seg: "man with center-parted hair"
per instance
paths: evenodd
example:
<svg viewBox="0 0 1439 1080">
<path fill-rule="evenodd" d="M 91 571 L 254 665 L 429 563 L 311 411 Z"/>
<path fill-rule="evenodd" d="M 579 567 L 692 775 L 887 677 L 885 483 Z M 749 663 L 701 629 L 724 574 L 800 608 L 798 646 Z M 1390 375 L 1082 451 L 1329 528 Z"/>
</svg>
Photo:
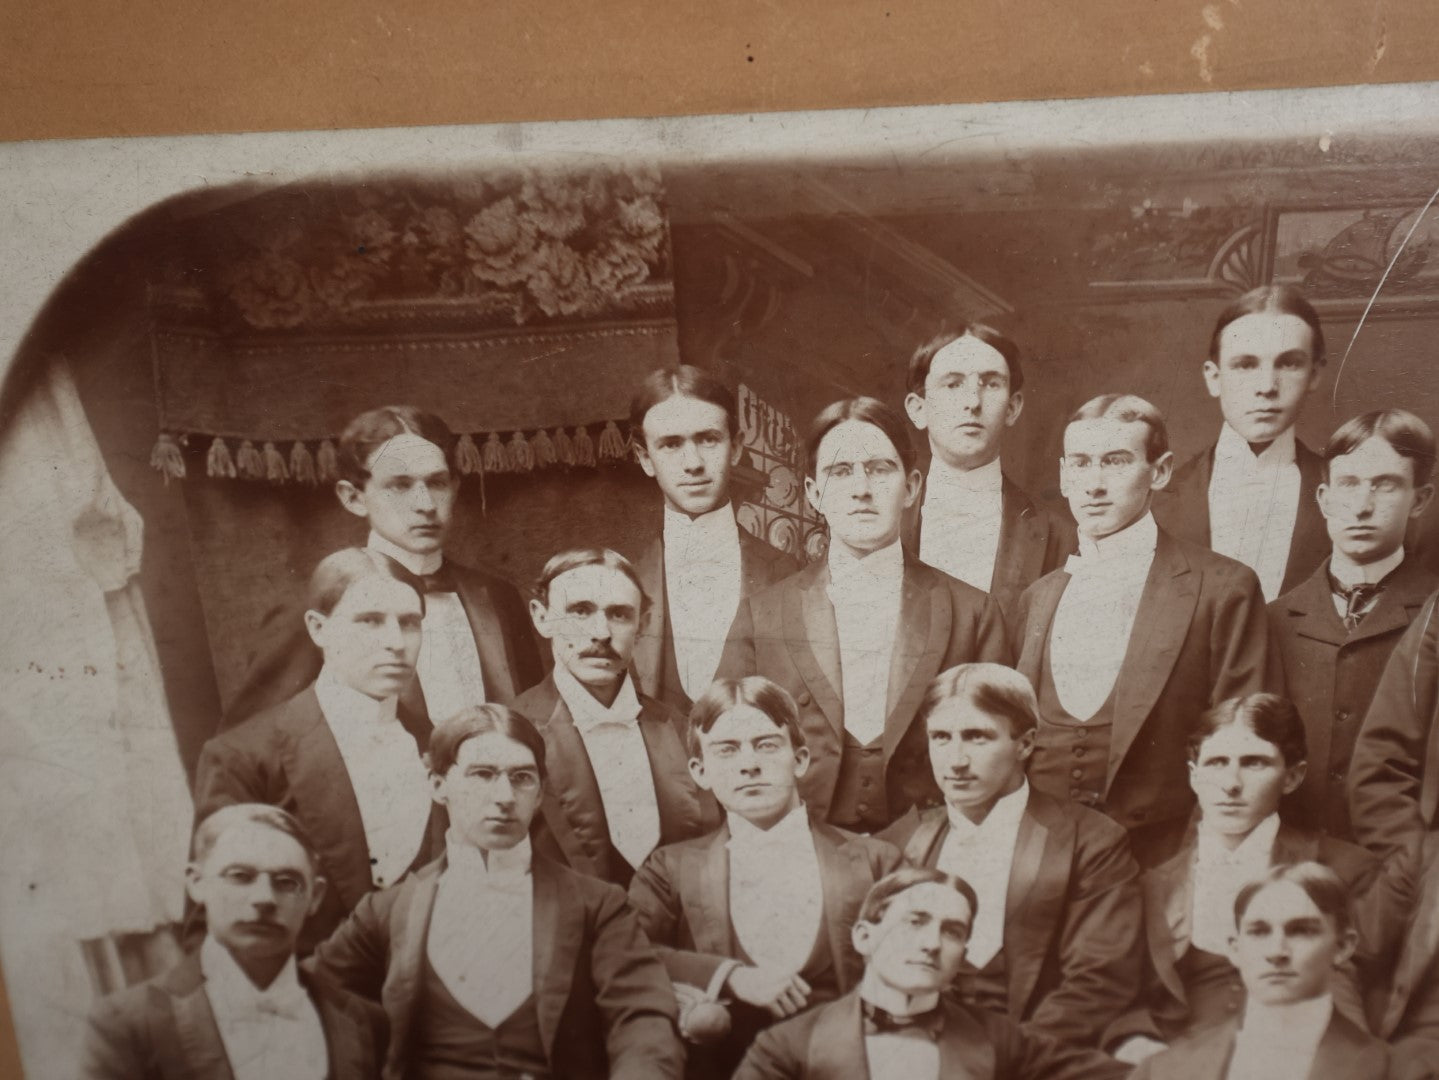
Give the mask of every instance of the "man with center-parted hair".
<svg viewBox="0 0 1439 1080">
<path fill-rule="evenodd" d="M 1001 447 L 1005 434 L 1018 420 L 1024 404 L 1024 376 L 1017 344 L 991 327 L 976 322 L 945 329 L 919 348 L 910 360 L 905 408 L 913 425 L 927 435 L 932 458 L 920 497 L 907 519 L 906 543 L 923 561 L 991 595 L 1011 622 L 1019 595 L 1031 583 L 1060 565 L 1075 548 L 1075 529 L 1071 522 L 1040 507 L 1001 470 Z"/>
<path fill-rule="evenodd" d="M 717 825 L 720 813 L 712 797 L 698 788 L 690 774 L 679 730 L 682 722 L 673 710 L 637 690 L 631 668 L 636 639 L 650 606 L 635 569 L 624 557 L 608 549 L 590 548 L 560 552 L 547 561 L 535 586 L 530 612 L 538 633 L 550 643 L 555 664 L 549 676 L 517 698 L 513 708 L 532 719 L 545 738 L 552 780 L 541 806 L 536 841 L 538 850 L 576 869 L 623 886 L 656 846 L 700 835 Z"/>
<path fill-rule="evenodd" d="M 646 474 L 654 478 L 663 496 L 662 528 L 634 565 L 653 606 L 633 650 L 636 673 L 641 691 L 684 712 L 713 680 L 739 601 L 799 569 L 794 559 L 738 526 L 731 498 L 730 475 L 742 452 L 734 393 L 714 375 L 695 366 L 658 369 L 643 380 L 631 401 L 630 418 L 639 461 Z"/>
<path fill-rule="evenodd" d="M 1435 441 L 1429 425 L 1405 410 L 1387 409 L 1356 416 L 1335 431 L 1324 450 L 1324 474 L 1316 495 L 1332 544 L 1331 556 L 1304 582 L 1269 606 L 1270 624 L 1287 685 L 1305 725 L 1310 762 L 1303 782 L 1285 805 L 1289 820 L 1349 841 L 1355 837 L 1344 787 L 1360 728 L 1388 659 L 1407 627 L 1439 583 L 1439 577 L 1404 550 L 1406 531 L 1431 502 Z"/>
<path fill-rule="evenodd" d="M 1046 1034 L 1076 1045 L 1097 1046 L 1107 1026 L 1131 1005 L 1143 966 L 1143 918 L 1138 869 L 1123 828 L 1098 811 L 1031 789 L 1025 773 L 1038 722 L 1038 705 L 1028 680 L 1015 670 L 994 664 L 968 664 L 943 672 L 931 683 L 917 717 L 927 732 L 931 764 L 946 805 L 908 814 L 881 835 L 902 846 L 910 863 L 937 868 L 973 883 L 980 903 L 954 993 L 967 1004 L 1008 1015 L 1024 1030 Z"/>
<path fill-rule="evenodd" d="M 681 1077 L 684 1053 L 675 1030 L 675 998 L 668 979 L 618 887 L 581 874 L 533 852 L 528 831 L 552 776 L 548 775 L 545 740 L 527 719 L 502 705 L 488 704 L 465 711 L 435 729 L 428 756 L 434 799 L 446 808 L 450 825 L 444 855 L 391 889 L 369 895 L 310 961 L 319 976 L 383 1004 L 391 1024 L 384 1080 L 494 1080 L 526 1076 L 536 1080 L 645 1080 Z"/>
<path fill-rule="evenodd" d="M 840 998 L 762 1031 L 735 1074 L 735 1080 L 927 1080 L 961 1077 L 971 1080 L 1103 1080 L 1126 1076 L 1130 1068 L 1096 1051 L 1069 1046 L 1047 1036 L 1025 1032 L 1005 1017 L 966 1006 L 943 994 L 962 963 L 978 903 L 973 889 L 963 880 L 934 869 L 905 867 L 885 876 L 868 892 L 852 931 L 854 947 L 866 961 L 860 985 Z"/>
<path fill-rule="evenodd" d="M 500 576 L 456 562 L 444 554 L 459 485 L 448 458 L 454 437 L 441 418 L 410 405 L 375 408 L 352 419 L 338 442 L 336 496 L 344 509 L 369 524 L 367 547 L 397 562 L 424 584 L 427 600 L 416 678 L 403 691 L 409 712 L 423 719 L 443 719 L 469 705 L 489 701 L 508 702 L 543 676 L 539 655 L 518 590 Z M 287 602 L 267 614 L 256 637 L 257 648 L 241 686 L 227 708 L 222 727 L 228 727 L 300 691 L 315 678 L 321 659 L 305 635 L 303 609 Z"/>
<path fill-rule="evenodd" d="M 706 836 L 659 848 L 644 862 L 629 885 L 630 902 L 676 985 L 687 987 L 690 1000 L 726 1001 L 730 1030 L 708 1041 L 681 1015 L 681 1029 L 693 1041 L 707 1043 L 690 1051 L 689 1076 L 729 1077 L 757 1031 L 774 1020 L 834 998 L 858 984 L 862 963 L 850 944 L 850 927 L 868 889 L 901 860 L 897 849 L 877 839 L 855 835 L 810 818 L 796 784 L 810 763 L 794 702 L 784 690 L 768 680 L 755 676 L 715 682 L 692 707 L 689 731 L 690 768 L 698 784 L 714 793 L 726 814 L 726 823 Z"/>
<path fill-rule="evenodd" d="M 1158 528 L 1150 511 L 1153 496 L 1169 479 L 1173 459 L 1163 417 L 1151 403 L 1132 395 L 1109 394 L 1088 401 L 1071 416 L 1064 431 L 1060 482 L 1079 527 L 1080 554 L 1027 589 L 1021 599 L 1016 636 L 1017 667 L 1035 687 L 1041 715 L 1027 776 L 1036 790 L 1102 809 L 1129 830 L 1134 854 L 1146 866 L 1164 853 L 1155 849 L 1191 811 L 1183 751 L 1193 715 L 1223 699 L 1263 689 L 1279 677 L 1272 672 L 1263 597 L 1253 570 Z"/>
<path fill-rule="evenodd" d="M 796 700 L 811 762 L 799 786 L 809 811 L 833 824 L 865 833 L 885 827 L 918 802 L 937 798 L 927 764 L 924 734 L 913 718 L 926 686 L 941 669 L 976 660 L 1009 661 L 1010 654 L 998 605 L 979 590 L 919 561 L 900 543 L 904 512 L 917 498 L 920 479 L 905 422 L 893 409 L 876 399 L 862 397 L 838 401 L 822 410 L 811 426 L 806 445 L 808 500 L 826 520 L 830 536 L 827 555 L 798 573 L 741 602 L 720 669 L 725 678 L 759 674 L 779 684 Z"/>
</svg>

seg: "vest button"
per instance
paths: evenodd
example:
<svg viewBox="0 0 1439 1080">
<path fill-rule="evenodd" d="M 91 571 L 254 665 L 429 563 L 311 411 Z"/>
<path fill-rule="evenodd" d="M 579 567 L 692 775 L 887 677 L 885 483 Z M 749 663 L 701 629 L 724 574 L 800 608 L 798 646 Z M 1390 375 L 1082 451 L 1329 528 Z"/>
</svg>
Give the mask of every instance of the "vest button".
<svg viewBox="0 0 1439 1080">
<path fill-rule="evenodd" d="M 807 692 L 802 692 L 797 699 L 799 705 L 804 706 L 811 704 L 812 700 L 812 696 Z"/>
<path fill-rule="evenodd" d="M 1085 754 L 1085 748 L 1082 746 L 1077 746 L 1073 748 L 1074 757 L 1083 757 Z"/>
<path fill-rule="evenodd" d="M 1076 767 L 1071 772 L 1072 777 L 1077 780 L 1082 779 L 1084 775 L 1084 769 Z"/>
<path fill-rule="evenodd" d="M 1347 721 L 1349 717 L 1348 711 L 1344 710 L 1336 710 L 1335 717 L 1337 721 L 1342 722 Z"/>
<path fill-rule="evenodd" d="M 868 813 L 869 809 L 869 805 L 865 802 L 861 802 L 857 804 L 857 810 L 862 814 Z"/>
</svg>

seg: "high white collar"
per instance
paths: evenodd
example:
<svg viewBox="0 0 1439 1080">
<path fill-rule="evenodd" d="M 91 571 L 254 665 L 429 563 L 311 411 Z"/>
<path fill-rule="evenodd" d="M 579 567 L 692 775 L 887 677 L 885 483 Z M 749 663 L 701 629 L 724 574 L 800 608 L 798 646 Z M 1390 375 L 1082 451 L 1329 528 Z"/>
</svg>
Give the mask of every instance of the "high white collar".
<svg viewBox="0 0 1439 1080">
<path fill-rule="evenodd" d="M 768 829 L 762 829 L 733 811 L 727 812 L 727 821 L 730 834 L 729 847 L 801 847 L 813 844 L 807 808 L 801 803 Z"/>
<path fill-rule="evenodd" d="M 1215 454 L 1216 467 L 1222 462 L 1248 469 L 1274 469 L 1294 464 L 1296 460 L 1296 436 L 1293 427 L 1287 429 L 1256 455 L 1248 442 L 1226 422 L 1222 426 L 1216 445 Z"/>
<path fill-rule="evenodd" d="M 1202 818 L 1199 824 L 1197 834 L 1196 858 L 1201 865 L 1224 865 L 1251 866 L 1268 865 L 1280 825 L 1280 820 L 1277 813 L 1272 813 L 1253 828 L 1249 834 L 1232 850 L 1228 849 L 1217 834 L 1205 828 Z"/>
<path fill-rule="evenodd" d="M 627 673 L 616 697 L 611 705 L 605 706 L 561 664 L 557 663 L 553 670 L 556 689 L 569 710 L 576 727 L 583 733 L 600 724 L 611 723 L 629 724 L 635 722 L 640 715 L 641 707 L 631 676 Z"/>
<path fill-rule="evenodd" d="M 905 1017 L 927 1012 L 939 1004 L 939 992 L 909 995 L 883 982 L 871 967 L 866 967 L 859 989 L 860 998 L 896 1017 Z"/>
<path fill-rule="evenodd" d="M 998 494 L 1002 491 L 1003 477 L 1000 458 L 996 456 L 992 461 L 971 470 L 956 469 L 937 456 L 932 459 L 926 482 L 926 498 L 931 490 L 957 489 L 969 493 L 981 493 Z"/>
<path fill-rule="evenodd" d="M 1331 994 L 1326 993 L 1312 999 L 1277 1005 L 1269 1005 L 1259 1002 L 1251 995 L 1246 1002 L 1241 1029 L 1241 1037 L 1259 1038 L 1286 1046 L 1303 1045 L 1317 1046 L 1329 1024 L 1333 1011 L 1333 1000 Z"/>
<path fill-rule="evenodd" d="M 998 799 L 983 820 L 978 823 L 972 821 L 960 810 L 946 803 L 947 816 L 952 830 L 964 837 L 983 831 L 987 834 L 995 834 L 1012 829 L 1016 830 L 1028 804 L 1029 798 L 1029 786 L 1026 778 L 1016 790 Z"/>
<path fill-rule="evenodd" d="M 377 551 L 395 560 L 413 574 L 423 576 L 435 573 L 439 570 L 444 558 L 443 553 L 439 551 L 422 555 L 405 550 L 372 530 L 365 545 L 370 549 Z"/>
<path fill-rule="evenodd" d="M 206 985 L 206 993 L 213 999 L 219 997 L 238 1008 L 254 1008 L 261 1001 L 279 1001 L 296 999 L 296 995 L 304 997 L 306 992 L 299 981 L 296 960 L 292 954 L 269 986 L 263 989 L 256 986 L 224 945 L 207 934 L 200 947 L 199 962 Z"/>
<path fill-rule="evenodd" d="M 903 580 L 904 558 L 902 544 L 897 539 L 890 545 L 861 557 L 855 555 L 841 543 L 836 541 L 830 544 L 827 559 L 831 585 L 844 589 L 855 585 L 879 582 L 896 585 Z"/>
<path fill-rule="evenodd" d="M 452 827 L 445 833 L 447 872 L 477 884 L 521 877 L 530 873 L 532 862 L 532 846 L 528 835 L 510 849 L 495 849 L 487 852 L 466 841 Z"/>
<path fill-rule="evenodd" d="M 1156 549 L 1158 532 L 1152 513 L 1146 511 L 1138 520 L 1116 532 L 1096 540 L 1087 536 L 1081 531 L 1078 538 L 1079 560 L 1096 560 L 1107 563 L 1116 560 L 1149 559 Z"/>
<path fill-rule="evenodd" d="M 328 667 L 323 665 L 314 685 L 322 713 L 331 727 L 354 728 L 395 721 L 397 712 L 397 698 L 377 700 L 340 682 Z"/>
<path fill-rule="evenodd" d="M 675 539 L 681 538 L 690 543 L 707 539 L 717 543 L 738 540 L 738 527 L 731 503 L 727 501 L 712 511 L 693 517 L 676 510 L 667 503 L 664 507 L 663 529 L 667 544 Z"/>
<path fill-rule="evenodd" d="M 1381 581 L 1402 563 L 1405 553 L 1402 545 L 1388 556 L 1375 562 L 1364 564 L 1357 563 L 1337 549 L 1333 550 L 1328 571 L 1340 584 L 1349 587 L 1362 583 L 1376 583 Z"/>
</svg>

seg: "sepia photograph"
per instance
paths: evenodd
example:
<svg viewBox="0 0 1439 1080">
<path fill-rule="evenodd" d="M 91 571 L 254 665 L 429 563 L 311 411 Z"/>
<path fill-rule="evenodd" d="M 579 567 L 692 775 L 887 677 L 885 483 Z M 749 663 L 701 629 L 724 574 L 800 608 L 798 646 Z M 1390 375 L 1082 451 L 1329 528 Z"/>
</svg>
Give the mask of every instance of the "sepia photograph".
<svg viewBox="0 0 1439 1080">
<path fill-rule="evenodd" d="M 1434 505 L 1439 382 L 1439 83 L 747 115 L 0 144 L 15 256 L 0 268 L 0 480 L 8 525 L 0 534 L 0 958 L 26 1080 L 1030 1080 L 1427 1080 L 1439 1071 L 1439 511 Z"/>
</svg>

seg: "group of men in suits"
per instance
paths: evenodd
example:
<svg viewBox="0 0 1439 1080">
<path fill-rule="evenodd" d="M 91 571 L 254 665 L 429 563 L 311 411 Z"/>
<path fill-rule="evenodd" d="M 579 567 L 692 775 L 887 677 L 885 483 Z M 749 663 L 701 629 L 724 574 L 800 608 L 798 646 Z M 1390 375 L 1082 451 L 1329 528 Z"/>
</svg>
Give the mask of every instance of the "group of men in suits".
<svg viewBox="0 0 1439 1080">
<path fill-rule="evenodd" d="M 1281 796 L 1294 827 L 1402 852 L 1377 886 L 1381 947 L 1396 950 L 1411 909 L 1439 887 L 1424 841 L 1439 798 L 1439 771 L 1429 770 L 1439 661 L 1432 578 L 1405 550 L 1406 533 L 1430 500 L 1435 440 L 1422 421 L 1393 409 L 1346 423 L 1318 456 L 1294 439 L 1294 422 L 1324 363 L 1319 317 L 1293 290 L 1261 288 L 1221 313 L 1202 373 L 1225 418 L 1216 445 L 1176 469 L 1162 414 L 1137 396 L 1107 393 L 1080 406 L 1065 425 L 1059 479 L 1070 517 L 1043 507 L 1003 473 L 1001 443 L 1022 415 L 1024 381 L 1018 347 L 987 326 L 957 326 L 913 355 L 903 413 L 873 398 L 846 398 L 819 412 L 805 444 L 805 496 L 828 526 L 828 551 L 804 568 L 738 526 L 729 479 L 742 454 L 733 395 L 714 375 L 688 366 L 653 373 L 634 395 L 635 454 L 664 499 L 655 539 L 634 562 L 600 547 L 561 551 L 546 562 L 527 603 L 503 577 L 454 563 L 444 552 L 457 490 L 448 428 L 432 414 L 398 405 L 360 415 L 340 437 L 338 500 L 370 528 L 366 544 L 322 559 L 303 601 L 273 611 L 245 682 L 199 761 L 191 887 L 198 960 L 96 1012 L 92 1075 L 165 1075 L 181 1020 L 206 1030 L 213 1076 L 278 1075 L 237 1056 L 225 1001 L 181 1009 L 180 996 L 243 984 L 217 955 L 225 948 L 261 1000 L 274 985 L 318 1011 L 331 1073 L 439 1080 L 499 1076 L 774 1076 L 941 1076 L 956 1061 L 978 1076 L 1113 1076 L 1145 1057 L 1165 1076 L 1168 1036 L 1121 1046 L 1114 1036 L 1154 975 L 1155 889 L 1192 856 L 1199 720 L 1288 685 L 1298 707 Z M 1407 931 L 1419 968 L 1378 1005 L 1390 1037 L 1423 1040 L 1439 934 L 1422 919 Z M 1351 928 L 1323 874 L 1267 886 L 1335 939 L 1328 960 L 1347 964 Z M 246 892 L 251 909 L 233 936 L 214 878 Z M 1267 824 L 1264 866 L 1310 858 L 1315 843 L 1280 845 Z M 310 1011 L 304 1026 L 272 1041 L 322 1061 Z M 266 936 L 281 964 L 248 965 L 231 942 Z M 330 1015 L 351 1017 L 367 1052 L 338 1048 Z M 926 434 L 932 461 L 921 474 L 909 427 Z"/>
</svg>

